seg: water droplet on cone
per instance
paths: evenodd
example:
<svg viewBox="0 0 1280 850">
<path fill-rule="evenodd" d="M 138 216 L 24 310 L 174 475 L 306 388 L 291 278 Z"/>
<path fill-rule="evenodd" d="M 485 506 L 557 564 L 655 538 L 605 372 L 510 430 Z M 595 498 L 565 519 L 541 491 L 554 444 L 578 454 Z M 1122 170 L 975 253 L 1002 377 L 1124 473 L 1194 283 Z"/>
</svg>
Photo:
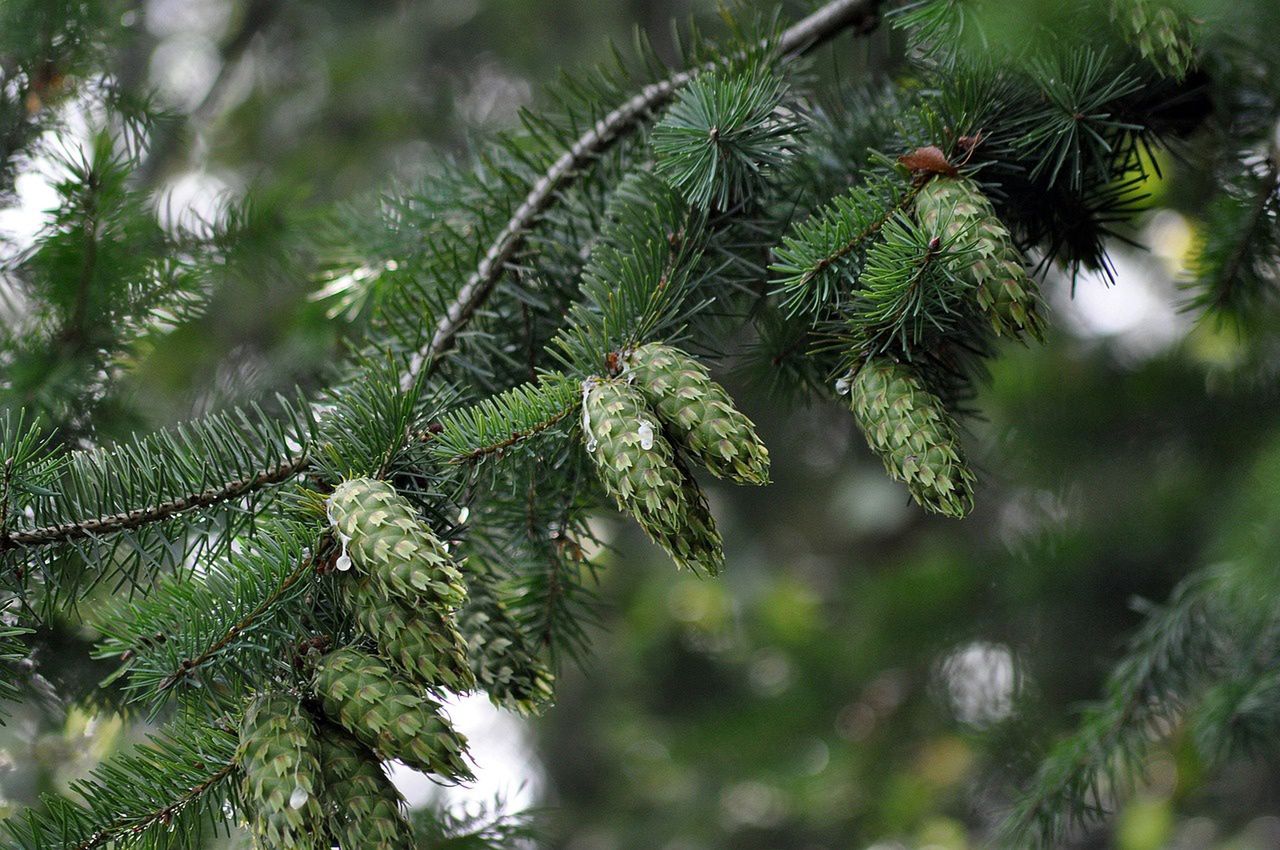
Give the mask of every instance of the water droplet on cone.
<svg viewBox="0 0 1280 850">
<path fill-rule="evenodd" d="M 640 439 L 640 447 L 644 450 L 651 450 L 654 444 L 654 431 L 651 423 L 647 421 L 642 421 L 638 430 L 638 435 Z"/>
</svg>

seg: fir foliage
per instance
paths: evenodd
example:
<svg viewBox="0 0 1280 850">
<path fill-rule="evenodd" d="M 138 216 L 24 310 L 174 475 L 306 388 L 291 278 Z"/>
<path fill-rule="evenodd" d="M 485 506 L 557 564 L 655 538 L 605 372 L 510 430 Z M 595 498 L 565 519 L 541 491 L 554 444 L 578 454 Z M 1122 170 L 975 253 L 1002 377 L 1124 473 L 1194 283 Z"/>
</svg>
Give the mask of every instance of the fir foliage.
<svg viewBox="0 0 1280 850">
<path fill-rule="evenodd" d="M 737 72 L 716 72 L 698 77 L 682 90 L 652 132 L 651 145 L 657 158 L 656 171 L 695 208 L 724 210 L 757 194 L 770 173 L 783 168 L 795 151 L 795 137 L 804 127 L 794 114 L 794 106 L 785 106 L 787 91 L 784 83 L 768 65 L 756 64 Z"/>
<path fill-rule="evenodd" d="M 46 796 L 41 809 L 31 809 L 3 822 L 6 845 L 27 850 L 85 850 L 109 846 L 143 850 L 166 850 L 193 847 L 227 831 L 227 803 L 239 807 L 239 794 L 234 792 L 239 737 L 223 725 L 183 719 L 130 752 L 113 757 L 99 765 L 88 779 L 74 783 L 70 790 L 73 796 Z"/>
<path fill-rule="evenodd" d="M 438 698 L 480 685 L 497 703 L 532 713 L 553 699 L 551 665 L 588 648 L 596 570 L 590 522 L 607 494 L 683 567 L 714 576 L 724 565 L 724 544 L 687 460 L 742 483 L 768 481 L 767 451 L 725 390 L 688 354 L 737 345 L 786 392 L 818 398 L 843 374 L 855 418 L 888 472 L 928 511 L 962 517 L 975 498 L 955 419 L 1003 337 L 1040 339 L 1046 331 L 1024 255 L 1049 269 L 1109 268 L 1107 244 L 1125 237 L 1166 148 L 1197 130 L 1212 107 L 1194 63 L 1202 58 L 1234 81 L 1257 73 L 1158 0 L 1064 3 L 1015 45 L 1002 42 L 999 4 L 922 0 L 893 11 L 909 42 L 910 74 L 832 95 L 810 91 L 798 57 L 843 30 L 869 27 L 879 3 L 835 0 L 792 28 L 737 26 L 723 43 L 695 33 L 676 71 L 641 43 L 636 57 L 560 83 L 544 112 L 523 114 L 520 126 L 372 202 L 332 209 L 310 243 L 328 312 L 347 321 L 351 353 L 309 400 L 227 410 L 183 426 L 100 446 L 92 435 L 93 413 L 149 342 L 202 314 L 235 246 L 256 226 L 251 202 L 197 228 L 161 227 L 141 173 L 153 109 L 115 101 L 101 67 L 118 12 L 113 4 L 17 3 L 3 12 L 0 102 L 0 192 L 53 118 L 47 109 L 72 83 L 114 117 L 62 163 L 57 206 L 31 248 L 5 261 L 15 320 L 1 333 L 0 568 L 23 613 L 60 616 L 91 592 L 117 595 L 93 614 L 100 656 L 122 662 L 111 682 L 127 704 L 181 715 L 153 744 L 107 762 L 74 792 L 5 823 L 14 847 L 193 847 L 242 808 L 256 810 L 268 842 L 322 842 L 295 822 L 325 809 L 340 843 L 397 846 L 409 840 L 377 758 L 398 758 L 449 781 L 467 778 L 466 743 L 439 712 Z M 1006 828 L 1013 846 L 1047 845 L 1106 808 L 1139 766 L 1154 731 L 1185 722 L 1210 761 L 1256 751 L 1275 735 L 1280 682 L 1253 650 L 1274 644 L 1274 614 L 1246 601 L 1255 573 L 1219 568 L 1195 576 L 1149 618 L 1078 732 L 1051 752 Z M 1272 307 L 1280 251 L 1273 130 L 1280 95 L 1255 79 L 1247 123 L 1211 122 L 1205 143 L 1222 173 L 1194 265 L 1195 310 L 1249 318 Z M 281 775 L 263 779 L 279 753 L 300 754 L 314 701 L 323 706 L 324 773 L 337 797 L 312 784 L 301 806 L 283 805 Z M 522 818 L 467 818 L 415 815 L 419 841 L 505 847 L 530 833 Z M 22 629 L 4 627 L 0 656 L 23 656 Z M 238 736 L 231 732 L 248 697 L 256 700 Z M 238 751 L 248 794 L 234 790 Z M 39 62 L 58 43 L 59 67 Z"/>
<path fill-rule="evenodd" d="M 291 480 L 304 466 L 315 425 L 306 407 L 280 400 L 280 413 L 270 416 L 257 409 L 216 414 L 183 426 L 135 438 L 114 447 L 68 453 L 50 445 L 39 459 L 34 455 L 36 442 L 30 437 L 12 447 L 13 469 L 29 468 L 47 480 L 23 499 L 21 525 L 14 511 L 0 538 L 0 559 L 25 559 L 25 573 L 51 606 L 74 601 L 89 588 L 106 581 L 117 589 L 143 582 L 156 574 L 220 555 L 235 536 L 253 527 L 260 507 L 275 485 Z M 56 468 L 56 483 L 49 475 Z"/>
<path fill-rule="evenodd" d="M 250 545 L 213 564 L 205 575 L 198 578 L 181 576 L 161 581 L 143 600 L 117 599 L 94 619 L 102 637 L 98 650 L 100 657 L 121 659 L 127 698 L 156 706 L 180 694 L 211 701 L 214 706 L 231 704 L 253 684 L 253 676 L 246 682 L 245 673 L 266 667 L 280 669 L 302 629 L 300 602 L 312 588 L 318 527 L 314 524 L 275 522 L 255 535 Z"/>
</svg>

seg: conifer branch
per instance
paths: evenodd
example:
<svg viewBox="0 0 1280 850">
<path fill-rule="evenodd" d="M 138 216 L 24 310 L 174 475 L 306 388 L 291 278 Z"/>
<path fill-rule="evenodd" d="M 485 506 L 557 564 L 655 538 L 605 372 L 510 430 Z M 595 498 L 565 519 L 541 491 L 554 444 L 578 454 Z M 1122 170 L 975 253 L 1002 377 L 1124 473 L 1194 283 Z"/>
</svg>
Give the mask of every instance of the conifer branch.
<svg viewBox="0 0 1280 850">
<path fill-rule="evenodd" d="M 1231 303 L 1237 280 L 1247 259 L 1258 228 L 1263 222 L 1269 205 L 1273 200 L 1280 185 L 1280 152 L 1273 151 L 1268 158 L 1267 170 L 1261 181 L 1244 226 L 1234 247 L 1218 273 L 1212 299 L 1215 306 L 1223 307 Z"/>
<path fill-rule="evenodd" d="M 573 405 L 567 405 L 562 408 L 530 426 L 527 430 L 514 432 L 507 438 L 477 448 L 455 458 L 453 462 L 457 463 L 476 462 L 492 454 L 500 453 L 507 449 L 556 425 L 574 410 Z"/>
<path fill-rule="evenodd" d="M 896 203 L 885 209 L 882 213 L 852 235 L 849 239 L 821 258 L 805 271 L 794 286 L 801 287 L 807 286 L 834 264 L 840 261 L 874 237 L 881 229 L 896 213 L 909 207 L 912 200 L 919 191 L 921 184 L 915 182 L 908 192 L 901 196 Z"/>
<path fill-rule="evenodd" d="M 313 555 L 300 558 L 294 569 L 254 608 L 234 623 L 197 655 L 183 659 L 176 670 L 160 681 L 156 686 L 157 695 L 161 695 L 202 667 L 224 650 L 238 637 L 248 630 L 279 601 L 295 585 L 313 571 L 317 558 Z"/>
<path fill-rule="evenodd" d="M 529 190 L 528 194 L 489 247 L 479 265 L 444 312 L 428 346 L 406 374 L 404 386 L 435 371 L 440 359 L 487 298 L 538 216 L 554 204 L 558 194 L 575 180 L 579 170 L 636 126 L 644 116 L 670 99 L 682 86 L 715 64 L 709 63 L 649 85 L 599 121 L 570 147 Z M 0 552 L 72 542 L 152 524 L 191 510 L 213 506 L 287 479 L 306 470 L 311 462 L 305 450 L 289 457 L 274 466 L 197 492 L 182 494 L 158 504 L 131 510 L 10 532 L 0 529 Z M 834 0 L 783 32 L 778 43 L 779 52 L 786 57 L 800 56 L 850 27 L 860 34 L 874 28 L 879 0 Z"/>
<path fill-rule="evenodd" d="M 525 235 L 537 217 L 553 203 L 557 194 L 574 181 L 577 172 L 638 124 L 643 116 L 665 103 L 682 87 L 699 74 L 713 67 L 713 62 L 700 67 L 687 69 L 643 88 L 639 93 L 602 118 L 567 150 L 530 189 L 525 198 L 488 248 L 476 269 L 449 305 L 438 323 L 427 349 L 422 353 L 414 371 L 425 369 L 430 373 L 438 357 L 448 349 L 457 335 L 488 297 L 509 262 L 524 241 Z M 777 47 L 784 56 L 796 57 L 818 46 L 844 30 L 851 28 L 860 33 L 869 31 L 876 23 L 879 0 L 833 0 L 782 33 Z"/>
<path fill-rule="evenodd" d="M 96 653 L 101 658 L 119 658 L 128 677 L 124 691 L 157 707 L 187 685 L 199 686 L 202 696 L 219 703 L 241 692 L 246 682 L 239 664 L 226 658 L 231 651 L 250 652 L 274 662 L 295 639 L 301 626 L 296 602 L 307 589 L 306 581 L 330 554 L 323 529 L 312 523 L 277 522 L 257 533 L 245 547 L 212 564 L 201 581 L 173 577 L 159 584 L 143 602 L 120 600 L 108 604 L 96 621 L 103 638 Z M 202 671 L 199 683 L 193 678 Z"/>
<path fill-rule="evenodd" d="M 166 805 L 140 816 L 122 817 L 116 822 L 100 829 L 88 838 L 75 846 L 75 850 L 92 850 L 128 836 L 137 834 L 157 826 L 168 826 L 176 815 L 201 798 L 233 773 L 236 767 L 235 760 L 228 760 L 206 778 Z"/>
<path fill-rule="evenodd" d="M 0 553 L 12 549 L 37 547 L 89 538 L 120 531 L 131 530 L 152 523 L 162 521 L 187 511 L 212 506 L 248 494 L 264 487 L 283 482 L 304 470 L 308 464 L 308 456 L 305 451 L 287 458 L 273 467 L 190 494 L 182 495 L 148 507 L 74 521 L 10 532 L 0 530 Z"/>
<path fill-rule="evenodd" d="M 775 290 L 784 295 L 783 305 L 791 316 L 817 310 L 843 295 L 838 280 L 847 269 L 856 274 L 862 252 L 892 218 L 910 207 L 923 185 L 921 180 L 914 180 L 905 192 L 883 180 L 877 180 L 862 186 L 856 186 L 835 197 L 808 218 L 794 225 L 774 252 L 776 259 L 770 268 L 775 274 Z"/>
<path fill-rule="evenodd" d="M 128 753 L 110 757 L 94 769 L 88 778 L 72 783 L 69 795 L 45 795 L 42 808 L 33 808 L 3 822 L 4 846 L 26 850 L 91 850 L 107 846 L 140 850 L 165 850 L 176 847 L 202 846 L 208 837 L 227 828 L 227 786 L 236 768 L 237 737 L 220 722 L 193 721 L 186 717 Z"/>
</svg>

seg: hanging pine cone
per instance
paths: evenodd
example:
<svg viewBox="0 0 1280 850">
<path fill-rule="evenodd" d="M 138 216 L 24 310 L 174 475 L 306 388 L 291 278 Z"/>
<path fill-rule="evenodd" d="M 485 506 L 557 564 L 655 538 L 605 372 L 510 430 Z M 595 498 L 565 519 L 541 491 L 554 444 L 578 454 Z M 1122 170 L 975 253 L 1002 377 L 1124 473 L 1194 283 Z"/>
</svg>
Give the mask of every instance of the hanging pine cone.
<svg viewBox="0 0 1280 850">
<path fill-rule="evenodd" d="M 1144 58 L 1163 73 L 1181 80 L 1191 67 L 1194 57 L 1194 47 L 1189 20 L 1161 0 L 1112 0 L 1110 16 L 1120 24 L 1128 39 Z"/>
<path fill-rule="evenodd" d="M 341 850 L 409 850 L 415 845 L 412 830 L 401 813 L 403 800 L 388 778 L 378 758 L 364 745 L 339 728 L 322 722 L 317 729 L 319 759 L 325 787 L 327 816 L 330 833 L 335 837 Z"/>
<path fill-rule="evenodd" d="M 712 380 L 706 367 L 680 350 L 663 344 L 651 343 L 629 352 L 625 358 L 625 375 L 633 380 L 677 440 L 713 474 L 743 484 L 763 485 L 769 482 L 769 454 L 756 433 L 753 423 L 736 408 L 724 387 Z"/>
<path fill-rule="evenodd" d="M 322 789 L 322 776 L 317 754 L 314 725 L 297 700 L 284 693 L 259 695 L 246 709 L 240 728 L 240 762 L 243 772 L 243 798 L 254 807 L 253 828 L 260 846 L 282 850 L 325 850 L 329 847 L 324 828 L 324 814 L 319 797 Z"/>
<path fill-rule="evenodd" d="M 472 776 L 463 758 L 466 748 L 465 738 L 453 730 L 439 712 L 439 706 L 421 689 L 401 680 L 378 658 L 352 648 L 344 648 L 329 652 L 316 664 L 315 690 L 323 705 L 326 714 L 385 759 L 400 759 L 410 766 L 450 779 L 468 779 Z"/>
<path fill-rule="evenodd" d="M 1037 339 L 1043 339 L 1043 321 L 1038 312 L 1038 287 L 1027 274 L 1010 234 L 995 214 L 987 198 L 972 181 L 962 178 L 935 177 L 918 192 L 915 203 L 920 222 L 924 227 L 957 239 L 959 247 L 976 255 L 967 272 L 974 287 L 979 307 L 985 313 L 997 335 L 1017 337 L 1024 332 Z"/>
<path fill-rule="evenodd" d="M 466 643 L 455 623 L 454 615 L 444 615 L 429 607 L 410 608 L 399 598 L 388 598 L 377 592 L 370 578 L 358 577 L 345 586 L 346 598 L 360 629 L 377 643 L 380 652 L 417 684 L 430 688 L 441 688 L 460 693 L 473 690 L 475 682 L 467 657 Z"/>
<path fill-rule="evenodd" d="M 536 713 L 553 697 L 553 675 L 512 617 L 498 594 L 495 578 L 488 569 L 469 558 L 468 581 L 469 601 L 459 614 L 459 625 L 466 637 L 475 679 L 496 705 L 502 705 L 526 715 Z"/>
<path fill-rule="evenodd" d="M 686 473 L 682 482 L 688 507 L 685 518 L 685 523 L 677 533 L 655 537 L 656 541 L 680 568 L 686 568 L 697 574 L 718 575 L 723 568 L 725 559 L 722 539 L 703 493 L 697 482 Z"/>
<path fill-rule="evenodd" d="M 390 484 L 374 479 L 363 478 L 345 481 L 336 488 L 327 503 L 330 519 L 343 542 L 346 556 L 365 574 L 370 576 L 381 593 L 388 598 L 397 598 L 413 605 L 428 605 L 442 614 L 455 610 L 465 599 L 465 589 L 460 572 L 440 542 L 420 519 L 410 504 L 399 495 Z"/>
<path fill-rule="evenodd" d="M 681 475 L 675 464 L 674 451 L 664 435 L 658 419 L 647 407 L 642 393 L 623 380 L 589 379 L 584 386 L 583 428 L 588 450 L 607 492 L 612 495 L 620 509 L 633 515 L 650 536 L 673 534 L 683 527 L 687 507 Z"/>
<path fill-rule="evenodd" d="M 928 510 L 954 517 L 963 517 L 972 507 L 973 476 L 964 460 L 955 424 L 939 398 L 927 389 L 908 366 L 885 359 L 873 359 L 862 366 L 852 379 L 850 398 L 851 408 L 870 446 L 881 458 L 890 477 L 905 483 L 916 502 Z"/>
</svg>

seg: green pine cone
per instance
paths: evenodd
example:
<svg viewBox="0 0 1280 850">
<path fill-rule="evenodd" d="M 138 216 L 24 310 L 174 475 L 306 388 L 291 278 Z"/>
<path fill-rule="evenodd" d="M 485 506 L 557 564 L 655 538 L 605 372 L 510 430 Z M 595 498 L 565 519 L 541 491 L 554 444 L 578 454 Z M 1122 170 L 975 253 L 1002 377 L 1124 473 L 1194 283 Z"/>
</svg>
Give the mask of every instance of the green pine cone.
<svg viewBox="0 0 1280 850">
<path fill-rule="evenodd" d="M 974 286 L 979 307 L 988 318 L 996 335 L 1017 337 L 1026 332 L 1038 341 L 1043 339 L 1044 328 L 1038 305 L 1039 295 L 1035 282 L 1029 277 L 1008 231 L 995 214 L 988 199 L 971 180 L 937 177 L 923 187 L 916 198 L 916 209 L 922 226 L 936 231 L 947 230 L 946 235 L 960 238 L 962 247 L 975 253 L 976 258 L 968 270 L 969 280 Z"/>
<path fill-rule="evenodd" d="M 756 433 L 753 423 L 736 408 L 723 386 L 712 380 L 706 367 L 682 351 L 666 345 L 650 343 L 627 354 L 625 374 L 631 378 L 674 435 L 694 457 L 703 463 L 712 474 L 744 484 L 763 485 L 769 482 L 769 454 Z"/>
<path fill-rule="evenodd" d="M 369 578 L 357 578 L 346 585 L 346 594 L 360 630 L 376 642 L 381 653 L 417 684 L 430 688 L 441 688 L 460 693 L 473 690 L 475 682 L 467 657 L 467 647 L 452 614 L 445 616 L 430 607 L 411 608 L 399 598 L 388 598 L 378 593 Z"/>
<path fill-rule="evenodd" d="M 466 637 L 475 679 L 495 704 L 505 706 L 526 715 L 537 713 L 553 698 L 553 674 L 513 619 L 498 593 L 494 578 L 489 571 L 473 559 L 468 559 L 469 601 L 459 614 L 459 625 Z"/>
<path fill-rule="evenodd" d="M 386 598 L 399 598 L 414 606 L 427 605 L 442 613 L 455 610 L 465 601 L 465 587 L 460 572 L 441 543 L 421 520 L 410 504 L 387 482 L 365 478 L 345 481 L 336 488 L 328 501 L 329 516 L 351 559 L 362 572 L 370 576 Z"/>
<path fill-rule="evenodd" d="M 1190 21 L 1167 4 L 1158 0 L 1112 0 L 1111 10 L 1112 18 L 1120 23 L 1128 39 L 1144 58 L 1163 73 L 1178 79 L 1185 77 L 1194 60 L 1194 47 Z"/>
<path fill-rule="evenodd" d="M 471 773 L 463 757 L 466 751 L 466 739 L 453 730 L 439 712 L 439 705 L 428 697 L 424 690 L 400 679 L 387 665 L 373 655 L 351 648 L 342 648 L 328 653 L 316 664 L 315 690 L 323 705 L 326 714 L 385 759 L 400 759 L 410 766 L 449 779 L 470 779 Z"/>
<path fill-rule="evenodd" d="M 955 424 L 939 398 L 927 389 L 908 366 L 885 359 L 876 359 L 865 363 L 852 380 L 850 397 L 851 407 L 869 445 L 881 458 L 891 478 L 905 483 L 916 502 L 928 510 L 954 517 L 962 517 L 971 510 L 974 478 L 964 460 Z"/>
<path fill-rule="evenodd" d="M 329 830 L 342 850 L 408 850 L 414 846 L 413 831 L 400 811 L 404 801 L 388 778 L 379 760 L 367 747 L 342 730 L 330 724 L 323 723 L 318 726 L 319 759 L 324 781 Z"/>
<path fill-rule="evenodd" d="M 684 489 L 688 508 L 685 524 L 679 532 L 654 538 L 680 568 L 686 568 L 697 574 L 718 575 L 724 566 L 723 542 L 702 491 L 695 480 L 686 474 L 684 478 Z"/>
<path fill-rule="evenodd" d="M 683 525 L 687 506 L 682 484 L 682 476 L 675 464 L 674 450 L 663 434 L 661 424 L 647 407 L 641 392 L 623 380 L 591 379 L 584 390 L 583 428 L 588 450 L 606 490 L 612 495 L 620 509 L 631 514 L 651 536 L 676 533 Z"/>
<path fill-rule="evenodd" d="M 259 846 L 284 850 L 325 850 L 329 847 L 324 828 L 324 814 L 321 803 L 322 776 L 317 754 L 314 725 L 298 701 L 285 694 L 273 693 L 259 696 L 247 708 L 240 728 L 240 762 L 243 772 L 243 798 L 255 808 L 254 831 Z"/>
</svg>

